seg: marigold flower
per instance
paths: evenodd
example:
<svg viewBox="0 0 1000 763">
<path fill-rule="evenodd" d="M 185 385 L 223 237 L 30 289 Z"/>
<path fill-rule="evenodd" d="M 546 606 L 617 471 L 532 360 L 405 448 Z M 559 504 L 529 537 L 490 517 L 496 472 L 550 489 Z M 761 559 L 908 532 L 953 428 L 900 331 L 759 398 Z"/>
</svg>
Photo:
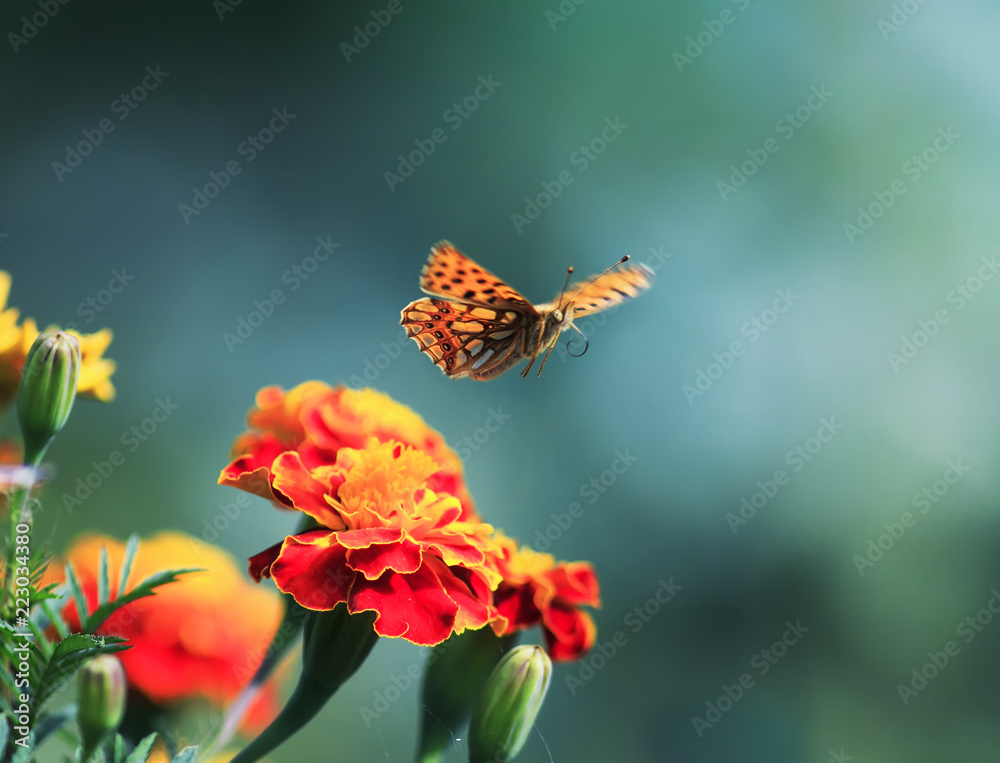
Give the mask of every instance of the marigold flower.
<svg viewBox="0 0 1000 763">
<path fill-rule="evenodd" d="M 286 391 L 276 386 L 265 387 L 258 392 L 255 407 L 248 412 L 247 421 L 250 430 L 237 438 L 232 448 L 233 462 L 222 471 L 219 481 L 261 495 L 283 506 L 281 498 L 266 491 L 270 467 L 281 453 L 294 450 L 307 468 L 335 464 L 341 448 L 361 449 L 373 437 L 382 442 L 396 441 L 425 452 L 439 467 L 428 480 L 430 489 L 455 495 L 461 503 L 463 519 L 475 517 L 474 505 L 465 485 L 461 459 L 445 442 L 441 434 L 428 426 L 421 417 L 409 408 L 372 389 L 356 390 L 342 386 L 332 387 L 320 381 L 308 381 Z"/>
<path fill-rule="evenodd" d="M 19 312 L 16 308 L 6 307 L 11 285 L 11 276 L 6 271 L 0 271 L 0 411 L 14 401 L 25 359 L 32 345 L 40 332 L 34 320 L 27 318 L 22 325 L 18 326 Z M 114 361 L 102 357 L 112 339 L 112 332 L 107 328 L 93 334 L 83 334 L 70 330 L 65 332 L 74 336 L 80 344 L 81 358 L 80 374 L 77 384 L 77 395 L 107 403 L 115 397 L 115 389 L 110 379 L 116 368 Z M 58 326 L 50 326 L 48 330 L 58 330 Z"/>
<path fill-rule="evenodd" d="M 538 625 L 542 626 L 549 654 L 553 660 L 562 661 L 577 659 L 592 647 L 596 638 L 596 627 L 590 615 L 582 610 L 583 606 L 600 607 L 598 580 L 591 564 L 587 562 L 557 562 L 552 555 L 537 552 L 497 533 L 496 541 L 502 550 L 498 565 L 504 579 L 494 594 L 494 606 L 500 616 L 491 624 L 497 635 L 506 635 Z"/>
<path fill-rule="evenodd" d="M 468 628 L 480 628 L 497 616 L 491 606 L 491 591 L 500 582 L 490 525 L 462 518 L 463 507 L 453 494 L 436 490 L 432 482 L 440 467 L 427 452 L 396 442 L 380 442 L 372 436 L 363 449 L 339 446 L 335 463 L 310 466 L 299 452 L 284 452 L 275 458 L 268 471 L 268 491 L 287 508 L 300 510 L 322 526 L 290 537 L 250 559 L 250 573 L 257 581 L 268 576 L 305 609 L 329 610 L 346 601 L 349 613 L 376 611 L 375 631 L 381 636 L 400 637 L 420 645 L 435 645 Z"/>
<path fill-rule="evenodd" d="M 163 532 L 141 542 L 129 576 L 129 590 L 152 574 L 169 568 L 198 567 L 206 571 L 191 573 L 158 589 L 154 596 L 142 598 L 123 607 L 98 629 L 98 634 L 125 637 L 133 647 L 117 655 L 124 665 L 129 685 L 161 707 L 189 699 L 203 699 L 219 707 L 233 699 L 253 675 L 265 655 L 269 641 L 282 617 L 281 598 L 247 581 L 235 560 L 225 551 L 178 532 Z M 108 553 L 112 598 L 116 597 L 125 544 L 107 536 L 88 534 L 77 539 L 64 559 L 72 565 L 91 610 L 97 606 L 100 547 Z M 261 727 L 277 713 L 273 691 L 263 693 L 262 702 L 253 709 L 248 726 Z M 73 630 L 81 627 L 75 606 L 71 601 L 63 614 Z M 46 582 L 63 582 L 63 564 L 50 566 Z"/>
</svg>

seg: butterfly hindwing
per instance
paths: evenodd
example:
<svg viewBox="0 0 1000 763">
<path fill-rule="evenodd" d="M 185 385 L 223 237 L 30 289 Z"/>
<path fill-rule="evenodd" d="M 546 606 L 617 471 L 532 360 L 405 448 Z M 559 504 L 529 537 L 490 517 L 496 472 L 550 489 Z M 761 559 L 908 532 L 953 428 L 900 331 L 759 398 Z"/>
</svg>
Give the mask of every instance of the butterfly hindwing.
<svg viewBox="0 0 1000 763">
<path fill-rule="evenodd" d="M 431 298 L 416 300 L 402 310 L 401 322 L 407 333 L 445 374 L 454 378 L 491 378 L 484 375 L 505 360 L 504 370 L 515 362 L 511 355 L 521 359 L 521 341 L 528 319 L 524 312 Z"/>
<path fill-rule="evenodd" d="M 464 255 L 448 242 L 444 241 L 434 246 L 421 274 L 421 289 L 433 296 L 491 307 L 513 306 L 533 312 L 531 304 L 517 291 Z"/>
</svg>

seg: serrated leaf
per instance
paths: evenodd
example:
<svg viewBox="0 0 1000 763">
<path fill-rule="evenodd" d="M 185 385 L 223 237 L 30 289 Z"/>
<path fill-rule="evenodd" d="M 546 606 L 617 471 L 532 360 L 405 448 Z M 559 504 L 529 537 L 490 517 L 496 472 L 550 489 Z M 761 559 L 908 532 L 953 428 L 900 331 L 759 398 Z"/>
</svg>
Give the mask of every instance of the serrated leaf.
<svg viewBox="0 0 1000 763">
<path fill-rule="evenodd" d="M 109 597 L 109 562 L 106 547 L 102 546 L 100 550 L 100 556 L 98 580 L 98 606 L 107 602 Z"/>
<path fill-rule="evenodd" d="M 100 606 L 86 620 L 80 629 L 85 633 L 94 633 L 116 610 L 129 603 L 138 599 L 153 595 L 156 588 L 176 581 L 179 576 L 193 572 L 204 571 L 200 568 L 182 568 L 162 571 L 150 576 L 128 593 Z"/>
<path fill-rule="evenodd" d="M 32 622 L 43 631 L 50 627 L 54 627 L 60 640 L 70 636 L 70 630 L 68 625 L 63 618 L 61 613 L 64 603 L 55 608 L 47 601 L 42 603 L 40 609 L 36 612 Z"/>
<path fill-rule="evenodd" d="M 82 665 L 97 655 L 119 652 L 129 648 L 124 639 L 113 637 L 97 637 L 87 634 L 74 634 L 57 644 L 48 663 L 39 673 L 35 689 L 34 707 L 36 716 L 47 700 L 75 675 Z"/>
<path fill-rule="evenodd" d="M 199 747 L 197 746 L 191 746 L 182 750 L 172 759 L 171 763 L 195 763 Z"/>
<path fill-rule="evenodd" d="M 134 533 L 128 539 L 126 546 L 120 574 L 119 584 L 117 590 L 117 596 L 121 597 L 127 589 L 126 587 L 133 563 L 139 547 L 139 535 Z"/>
<path fill-rule="evenodd" d="M 74 703 L 44 717 L 36 723 L 33 730 L 36 736 L 36 743 L 39 747 L 49 735 L 59 730 L 64 724 L 75 720 L 77 715 L 77 705 Z"/>
<path fill-rule="evenodd" d="M 86 599 L 77 579 L 74 570 L 68 562 L 65 566 L 66 582 L 71 595 L 76 605 L 78 616 L 81 623 L 85 621 L 89 615 L 89 610 L 87 606 Z"/>
<path fill-rule="evenodd" d="M 150 751 L 155 741 L 157 734 L 154 732 L 145 738 L 138 744 L 130 755 L 126 758 L 125 763 L 146 763 Z"/>
</svg>

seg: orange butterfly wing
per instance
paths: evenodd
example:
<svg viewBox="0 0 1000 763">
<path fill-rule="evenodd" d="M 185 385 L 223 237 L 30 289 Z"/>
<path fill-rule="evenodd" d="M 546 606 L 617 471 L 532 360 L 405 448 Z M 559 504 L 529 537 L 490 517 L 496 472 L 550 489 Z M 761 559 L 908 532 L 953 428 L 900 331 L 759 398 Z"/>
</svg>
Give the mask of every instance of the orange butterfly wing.
<svg viewBox="0 0 1000 763">
<path fill-rule="evenodd" d="M 613 307 L 637 296 L 648 289 L 652 284 L 654 275 L 652 270 L 644 265 L 620 268 L 600 276 L 591 283 L 581 282 L 571 285 L 566 292 L 571 297 L 574 318 L 589 315 Z M 558 303 L 558 296 L 553 305 Z"/>
<path fill-rule="evenodd" d="M 446 241 L 441 241 L 433 247 L 421 274 L 421 289 L 428 294 L 446 299 L 472 303 L 488 307 L 512 307 L 530 314 L 536 313 L 534 307 L 517 291 L 467 257 Z"/>
<path fill-rule="evenodd" d="M 523 312 L 515 310 L 501 310 L 474 304 L 430 298 L 413 301 L 402 310 L 401 322 L 407 333 L 446 375 L 455 378 L 487 379 L 501 373 L 522 358 L 521 339 L 530 320 Z"/>
</svg>

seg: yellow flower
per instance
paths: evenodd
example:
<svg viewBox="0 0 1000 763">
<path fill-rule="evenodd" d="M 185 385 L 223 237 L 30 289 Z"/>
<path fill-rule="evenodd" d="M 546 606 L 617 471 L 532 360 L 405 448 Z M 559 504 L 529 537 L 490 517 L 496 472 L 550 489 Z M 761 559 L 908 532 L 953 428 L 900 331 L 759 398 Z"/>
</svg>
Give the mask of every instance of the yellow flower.
<svg viewBox="0 0 1000 763">
<path fill-rule="evenodd" d="M 27 317 L 22 325 L 18 326 L 19 312 L 16 308 L 6 307 L 11 285 L 11 275 L 0 270 L 0 410 L 6 408 L 15 398 L 25 359 L 33 343 L 40 332 L 35 321 Z M 110 378 L 116 367 L 115 362 L 102 357 L 113 337 L 110 329 L 105 328 L 93 334 L 82 334 L 72 330 L 66 331 L 79 341 L 81 352 L 81 365 L 76 394 L 82 397 L 108 402 L 115 397 L 115 389 Z M 47 330 L 59 330 L 54 325 Z"/>
</svg>

